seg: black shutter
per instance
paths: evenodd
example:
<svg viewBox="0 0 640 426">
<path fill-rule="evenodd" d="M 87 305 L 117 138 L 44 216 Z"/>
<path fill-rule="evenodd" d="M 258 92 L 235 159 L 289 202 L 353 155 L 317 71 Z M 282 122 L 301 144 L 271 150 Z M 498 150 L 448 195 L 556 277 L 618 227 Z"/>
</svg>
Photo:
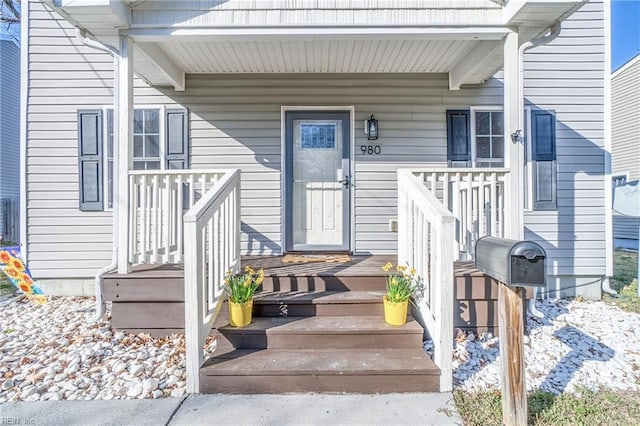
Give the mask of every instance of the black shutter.
<svg viewBox="0 0 640 426">
<path fill-rule="evenodd" d="M 531 112 L 532 130 L 533 188 L 533 210 L 556 210 L 557 204 L 556 136 L 555 121 L 555 117 L 551 112 L 535 110 Z"/>
<path fill-rule="evenodd" d="M 165 112 L 165 126 L 166 132 L 165 141 L 166 163 L 166 169 L 186 169 L 190 168 L 189 161 L 189 148 L 188 125 L 188 111 L 185 109 L 167 109 Z"/>
<path fill-rule="evenodd" d="M 450 163 L 459 161 L 470 162 L 470 156 L 470 112 L 467 110 L 447 110 L 447 159 Z"/>
<path fill-rule="evenodd" d="M 79 165 L 79 208 L 83 211 L 99 211 L 103 210 L 103 158 L 102 129 L 102 110 L 78 110 L 78 145 L 79 149 L 78 153 Z"/>
</svg>

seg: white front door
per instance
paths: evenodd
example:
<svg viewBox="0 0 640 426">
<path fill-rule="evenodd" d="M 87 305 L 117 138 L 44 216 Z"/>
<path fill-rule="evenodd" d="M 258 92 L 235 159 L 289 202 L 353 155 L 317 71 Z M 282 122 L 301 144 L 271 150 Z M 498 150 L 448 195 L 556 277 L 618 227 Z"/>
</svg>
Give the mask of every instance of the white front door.
<svg viewBox="0 0 640 426">
<path fill-rule="evenodd" d="M 350 112 L 296 111 L 286 113 L 285 119 L 286 127 L 285 136 L 287 165 L 286 170 L 286 247 L 287 251 L 336 250 L 349 250 L 350 188 Z"/>
</svg>

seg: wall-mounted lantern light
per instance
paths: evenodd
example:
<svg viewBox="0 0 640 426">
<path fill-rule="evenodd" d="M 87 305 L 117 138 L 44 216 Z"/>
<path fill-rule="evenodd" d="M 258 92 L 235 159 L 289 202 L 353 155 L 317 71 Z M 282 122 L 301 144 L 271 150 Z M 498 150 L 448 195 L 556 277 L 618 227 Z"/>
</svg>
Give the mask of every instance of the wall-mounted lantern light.
<svg viewBox="0 0 640 426">
<path fill-rule="evenodd" d="M 375 119 L 373 114 L 372 114 L 369 119 L 365 121 L 365 134 L 369 137 L 366 139 L 371 140 L 377 140 L 378 138 L 378 120 Z"/>
<path fill-rule="evenodd" d="M 521 141 L 522 141 L 522 130 L 519 129 L 517 130 L 511 134 L 511 139 L 513 143 L 517 143 Z"/>
</svg>

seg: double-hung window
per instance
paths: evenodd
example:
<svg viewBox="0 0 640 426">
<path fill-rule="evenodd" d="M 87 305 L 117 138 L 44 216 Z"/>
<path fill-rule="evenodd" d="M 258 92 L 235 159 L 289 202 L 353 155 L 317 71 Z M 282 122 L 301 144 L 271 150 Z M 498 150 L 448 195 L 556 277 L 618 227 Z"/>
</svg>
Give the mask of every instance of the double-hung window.
<svg viewBox="0 0 640 426">
<path fill-rule="evenodd" d="M 103 110 L 79 110 L 78 115 L 78 129 L 80 176 L 80 210 L 101 210 L 113 208 L 114 162 L 114 114 L 112 108 Z M 133 127 L 133 170 L 144 170 L 183 169 L 189 167 L 189 155 L 187 119 L 187 109 L 146 108 L 134 108 Z"/>
<path fill-rule="evenodd" d="M 504 167 L 504 114 L 502 110 L 492 109 L 477 109 L 471 108 L 471 125 L 472 151 L 471 155 L 472 163 L 478 167 Z"/>
<path fill-rule="evenodd" d="M 504 115 L 502 107 L 471 107 L 466 110 L 446 110 L 447 134 L 447 159 L 450 167 L 505 167 L 505 142 Z M 536 110 L 530 112 L 527 140 L 528 148 L 528 187 L 530 188 L 529 207 L 534 210 L 554 210 L 557 205 L 556 197 L 557 187 L 555 114 L 551 111 Z"/>
<path fill-rule="evenodd" d="M 504 115 L 501 109 L 490 107 L 484 108 L 472 108 L 468 110 L 447 110 L 448 161 L 451 166 L 498 167 L 504 167 Z"/>
</svg>

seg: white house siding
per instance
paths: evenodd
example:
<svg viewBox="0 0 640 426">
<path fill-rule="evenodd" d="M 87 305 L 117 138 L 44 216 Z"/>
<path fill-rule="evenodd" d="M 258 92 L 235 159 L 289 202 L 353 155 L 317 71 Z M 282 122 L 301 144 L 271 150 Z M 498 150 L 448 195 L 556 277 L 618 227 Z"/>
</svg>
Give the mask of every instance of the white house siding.
<svg viewBox="0 0 640 426">
<path fill-rule="evenodd" d="M 502 83 L 497 79 L 458 91 L 449 91 L 447 74 L 276 74 L 268 75 L 187 75 L 186 92 L 151 88 L 138 81 L 135 93 L 135 105 L 181 105 L 189 109 L 193 168 L 240 167 L 243 172 L 243 248 L 246 252 L 268 254 L 281 251 L 281 106 L 346 106 L 355 108 L 355 252 L 392 253 L 396 251 L 396 234 L 389 231 L 389 220 L 396 218 L 396 170 L 400 167 L 446 166 L 446 110 L 502 104 Z M 112 103 L 112 58 L 76 43 L 71 27 L 36 3 L 31 14 L 31 70 L 29 116 L 29 257 L 34 273 L 44 278 L 89 277 L 110 260 L 111 240 L 111 214 L 78 211 L 76 116 L 77 108 L 97 108 Z M 547 238 L 553 274 L 603 275 L 604 271 L 603 155 L 586 144 L 602 145 L 602 70 L 584 71 L 584 85 L 594 92 L 591 96 L 578 96 L 584 89 L 574 79 L 577 69 L 590 66 L 576 63 L 580 57 L 574 50 L 581 37 L 591 37 L 602 45 L 602 37 L 588 35 L 603 28 L 590 29 L 597 14 L 589 11 L 587 22 L 578 19 L 567 24 L 565 32 L 575 28 L 582 36 L 563 34 L 562 62 L 553 62 L 553 49 L 529 55 L 527 65 L 533 78 L 527 81 L 527 97 L 540 106 L 558 111 L 558 136 L 560 171 L 559 212 L 535 212 L 527 215 L 527 224 L 536 239 Z M 380 143 L 383 155 L 362 155 L 358 147 L 367 142 L 360 123 L 373 113 L 380 122 Z M 546 62 L 553 63 L 555 80 L 539 68 Z M 601 58 L 604 47 L 589 56 Z M 594 265 L 602 261 L 602 268 Z"/>
<path fill-rule="evenodd" d="M 211 0 L 183 1 L 176 2 L 143 2 L 132 7 L 132 23 L 142 25 L 173 24 L 178 21 L 181 26 L 216 25 L 302 25 L 353 24 L 357 25 L 422 24 L 426 22 L 451 25 L 472 22 L 485 22 L 489 24 L 500 25 L 503 19 L 502 8 L 499 4 L 490 0 L 273 0 L 269 1 L 257 0 L 231 0 L 225 1 Z"/>
<path fill-rule="evenodd" d="M 20 90 L 20 50 L 17 44 L 11 39 L 0 38 L 0 236 L 10 240 L 18 240 L 17 226 L 19 219 L 18 211 L 19 203 L 19 114 Z"/>
<path fill-rule="evenodd" d="M 557 119 L 557 168 L 558 172 L 557 211 L 534 211 L 525 213 L 526 237 L 541 242 L 551 257 L 551 274 L 564 278 L 568 284 L 575 280 L 566 276 L 591 277 L 604 275 L 606 254 L 605 239 L 605 211 L 611 207 L 604 205 L 605 193 L 604 166 L 605 162 L 604 117 L 604 79 L 609 77 L 605 66 L 605 44 L 603 3 L 595 0 L 585 5 L 562 24 L 562 30 L 559 37 L 549 45 L 532 49 L 525 57 L 525 96 L 527 104 L 537 108 L 555 110 Z M 598 291 L 597 285 L 591 288 Z"/>
<path fill-rule="evenodd" d="M 638 55 L 626 66 L 613 74 L 611 82 L 612 90 L 612 175 L 629 174 L 629 180 L 640 180 L 640 55 Z"/>
<path fill-rule="evenodd" d="M 77 112 L 78 108 L 97 108 L 113 103 L 113 62 L 111 56 L 79 44 L 75 37 L 73 28 L 57 14 L 48 10 L 40 2 L 29 2 L 29 90 L 27 132 L 27 223 L 29 264 L 36 278 L 84 278 L 93 276 L 98 269 L 109 263 L 111 255 L 111 214 L 100 212 L 81 212 L 78 207 Z"/>
<path fill-rule="evenodd" d="M 613 74 L 611 82 L 612 89 L 612 175 L 627 175 L 629 181 L 640 180 L 640 55 L 638 55 Z M 638 241 L 638 230 L 639 222 L 638 218 L 613 214 L 613 234 L 616 244 L 623 246 L 637 247 Z M 619 240 L 634 240 L 633 243 Z"/>
</svg>

